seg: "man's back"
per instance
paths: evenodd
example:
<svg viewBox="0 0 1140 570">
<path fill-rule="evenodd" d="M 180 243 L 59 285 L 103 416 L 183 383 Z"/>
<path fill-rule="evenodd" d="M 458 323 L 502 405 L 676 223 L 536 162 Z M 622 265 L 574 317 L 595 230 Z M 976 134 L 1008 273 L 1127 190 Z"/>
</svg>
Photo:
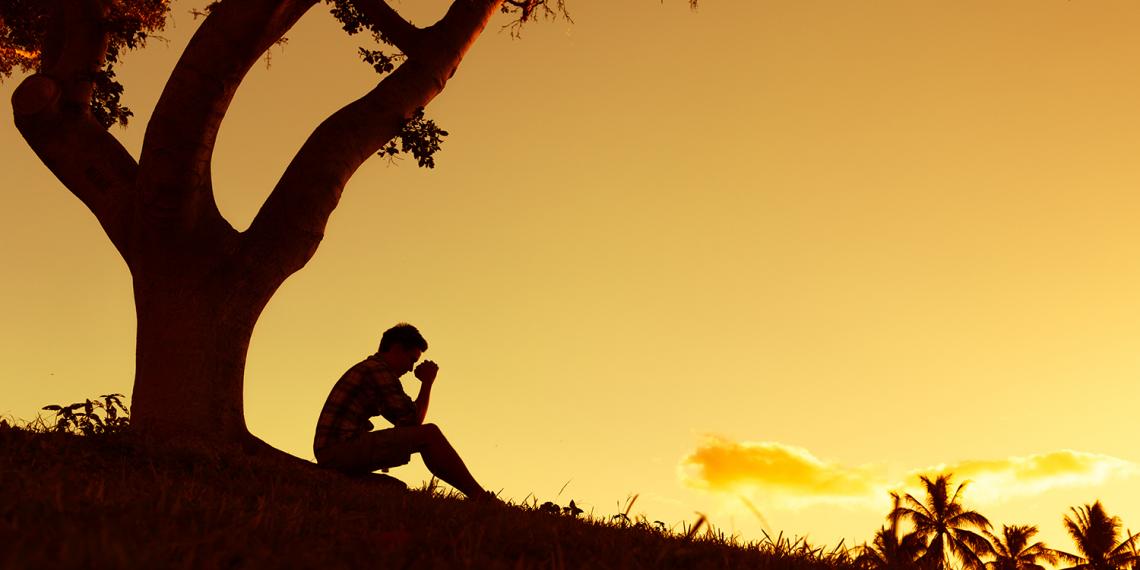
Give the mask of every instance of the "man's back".
<svg viewBox="0 0 1140 570">
<path fill-rule="evenodd" d="M 373 426 L 370 418 L 381 415 L 395 426 L 415 425 L 417 413 L 414 403 L 404 391 L 398 379 L 379 355 L 372 355 L 349 369 L 333 386 L 319 416 L 314 441 L 314 452 L 319 454 L 320 450 L 331 443 L 351 439 L 372 430 Z"/>
</svg>

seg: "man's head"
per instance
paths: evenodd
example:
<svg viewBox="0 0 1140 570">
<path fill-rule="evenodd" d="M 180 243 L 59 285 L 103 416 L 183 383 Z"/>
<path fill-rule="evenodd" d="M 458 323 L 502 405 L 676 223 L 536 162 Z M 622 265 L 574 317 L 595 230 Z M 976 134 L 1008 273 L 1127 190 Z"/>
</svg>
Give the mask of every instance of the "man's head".
<svg viewBox="0 0 1140 570">
<path fill-rule="evenodd" d="M 405 323 L 401 323 L 389 329 L 383 334 L 379 347 L 379 352 L 388 364 L 401 374 L 411 371 L 423 352 L 427 350 L 428 344 L 419 331 L 412 325 Z"/>
</svg>

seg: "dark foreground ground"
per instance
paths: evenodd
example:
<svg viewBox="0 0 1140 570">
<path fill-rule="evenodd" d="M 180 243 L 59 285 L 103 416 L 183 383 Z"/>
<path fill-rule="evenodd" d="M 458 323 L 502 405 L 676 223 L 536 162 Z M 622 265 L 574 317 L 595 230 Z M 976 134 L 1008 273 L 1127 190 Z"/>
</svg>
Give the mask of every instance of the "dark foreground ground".
<svg viewBox="0 0 1140 570">
<path fill-rule="evenodd" d="M 688 538 L 643 524 L 621 524 L 544 512 L 536 505 L 503 505 L 474 503 L 429 489 L 409 491 L 280 462 L 201 450 L 172 449 L 135 440 L 129 433 L 83 436 L 0 428 L 0 568 L 603 568 L 690 568 L 831 569 L 852 567 L 844 553 L 786 541 L 739 544 L 707 529 Z"/>
</svg>

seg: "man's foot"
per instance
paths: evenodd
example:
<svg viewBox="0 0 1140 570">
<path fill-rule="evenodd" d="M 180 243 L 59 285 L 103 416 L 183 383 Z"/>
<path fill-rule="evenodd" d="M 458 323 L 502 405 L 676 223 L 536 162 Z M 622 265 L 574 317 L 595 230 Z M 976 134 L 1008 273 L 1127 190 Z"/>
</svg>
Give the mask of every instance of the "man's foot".
<svg viewBox="0 0 1140 570">
<path fill-rule="evenodd" d="M 493 492 L 484 490 L 484 491 L 468 496 L 467 499 L 478 503 L 489 504 L 503 504 L 503 501 L 498 498 Z"/>
</svg>

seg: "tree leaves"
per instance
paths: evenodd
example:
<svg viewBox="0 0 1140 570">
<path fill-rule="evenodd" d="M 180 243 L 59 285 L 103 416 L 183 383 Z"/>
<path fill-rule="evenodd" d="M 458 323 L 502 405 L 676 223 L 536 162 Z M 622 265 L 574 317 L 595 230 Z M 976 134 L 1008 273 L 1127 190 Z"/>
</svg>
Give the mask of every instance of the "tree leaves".
<svg viewBox="0 0 1140 570">
<path fill-rule="evenodd" d="M 0 77 L 8 77 L 16 70 L 26 71 L 35 69 L 41 56 L 43 40 L 48 23 L 48 13 L 42 0 L 0 0 Z"/>
<path fill-rule="evenodd" d="M 381 75 L 392 72 L 395 68 L 395 63 L 406 59 L 406 56 L 402 54 L 389 55 L 382 51 L 363 48 L 359 48 L 359 53 L 366 64 L 367 63 L 373 66 L 377 73 Z"/>
<path fill-rule="evenodd" d="M 97 121 L 105 127 L 115 124 L 126 125 L 133 113 L 121 103 L 124 88 L 116 79 L 114 67 L 124 52 L 144 47 L 151 34 L 164 28 L 169 11 L 169 0 L 121 0 L 110 4 L 103 26 L 107 35 L 106 63 L 88 78 L 93 84 L 93 95 L 90 102 L 91 111 Z M 49 60 L 58 52 L 63 10 L 76 9 L 77 3 L 58 4 L 41 0 L 0 0 L 0 78 L 9 77 L 14 72 L 44 72 L 56 62 Z"/>
<path fill-rule="evenodd" d="M 402 152 L 411 154 L 417 159 L 419 167 L 435 168 L 434 154 L 439 151 L 444 138 L 449 133 L 438 127 L 435 122 L 424 118 L 424 109 L 420 106 L 405 122 L 399 134 L 377 153 L 381 156 L 394 157 Z"/>
<path fill-rule="evenodd" d="M 55 424 L 48 429 L 55 432 L 82 435 L 98 435 L 116 432 L 127 427 L 129 423 L 129 412 L 121 400 L 122 394 L 115 393 L 98 396 L 103 400 L 87 400 L 67 405 L 44 405 L 43 410 L 56 412 Z"/>
<path fill-rule="evenodd" d="M 342 23 L 342 29 L 350 35 L 354 35 L 366 29 L 371 29 L 362 13 L 348 0 L 325 0 L 331 5 L 330 12 L 336 19 Z"/>
</svg>

